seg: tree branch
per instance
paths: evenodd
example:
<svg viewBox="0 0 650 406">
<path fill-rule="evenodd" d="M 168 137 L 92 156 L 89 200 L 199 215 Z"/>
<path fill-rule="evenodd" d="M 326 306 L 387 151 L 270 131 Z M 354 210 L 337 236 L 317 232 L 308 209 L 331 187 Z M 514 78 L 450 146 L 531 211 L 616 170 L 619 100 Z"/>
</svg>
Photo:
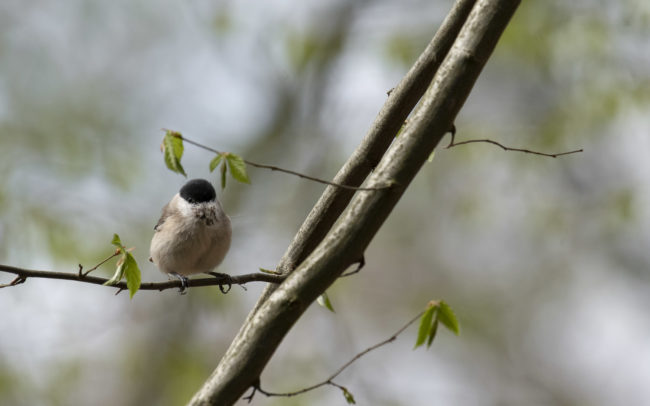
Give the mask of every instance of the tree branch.
<svg viewBox="0 0 650 406">
<path fill-rule="evenodd" d="M 331 285 L 348 266 L 357 261 L 442 137 L 448 132 L 503 31 L 519 4 L 520 0 L 478 0 L 448 54 L 438 69 L 415 114 L 400 136 L 394 140 L 367 181 L 368 186 L 378 186 L 389 182 L 396 186 L 371 193 L 355 194 L 343 216 L 321 242 L 279 286 L 246 322 L 212 374 L 191 400 L 189 405 L 230 405 L 236 402 L 248 388 L 254 384 L 286 334 L 311 303 Z"/>
<path fill-rule="evenodd" d="M 304 174 L 294 171 L 271 165 L 261 164 L 244 159 L 242 160 L 249 165 L 257 168 L 266 169 L 273 171 L 277 171 L 292 175 L 319 183 L 339 188 L 355 191 L 369 191 L 378 190 L 390 187 L 390 185 L 381 186 L 369 188 L 348 185 L 329 181 Z M 175 136 L 180 138 L 186 142 L 208 151 L 221 155 L 226 154 L 223 152 L 189 139 L 178 132 L 174 132 Z"/>
<path fill-rule="evenodd" d="M 393 141 L 410 113 L 424 93 L 448 52 L 477 0 L 457 0 L 450 12 L 444 20 L 435 35 L 414 64 L 397 86 L 390 91 L 389 96 L 365 137 L 334 178 L 333 182 L 349 185 L 360 185 L 378 164 L 381 158 Z M 277 269 L 284 274 L 292 272 L 316 247 L 323 239 L 343 212 L 354 195 L 351 191 L 328 186 L 308 215 L 278 264 Z M 275 286 L 268 286 L 247 318 L 247 322 L 276 288 Z"/>
<path fill-rule="evenodd" d="M 251 401 L 254 395 L 258 391 L 268 397 L 291 397 L 305 393 L 326 385 L 331 385 L 343 390 L 348 390 L 332 381 L 352 364 L 370 352 L 390 343 L 396 340 L 400 334 L 419 319 L 423 315 L 424 311 L 423 311 L 409 321 L 398 330 L 390 337 L 378 343 L 371 346 L 360 352 L 344 364 L 326 379 L 320 382 L 305 388 L 291 392 L 270 392 L 262 389 L 260 384 L 255 385 L 251 394 L 243 399 Z"/>
<path fill-rule="evenodd" d="M 83 272 L 83 267 L 80 263 L 78 272 L 80 277 L 84 277 L 98 268 L 102 265 L 107 262 L 111 259 L 121 254 L 121 249 L 116 249 L 114 253 L 110 256 L 100 262 L 92 268 L 85 272 Z"/>
<path fill-rule="evenodd" d="M 100 277 L 90 276 L 85 273 L 78 272 L 74 273 L 58 272 L 26 269 L 0 264 L 0 271 L 14 274 L 18 276 L 10 283 L 0 285 L 1 288 L 17 285 L 24 282 L 29 278 L 42 278 L 51 279 L 68 280 L 98 285 L 102 285 L 110 279 Z M 262 273 L 247 274 L 232 276 L 226 281 L 222 279 L 213 277 L 211 278 L 189 279 L 187 287 L 214 286 L 229 284 L 243 285 L 250 282 L 258 282 L 279 283 L 284 280 L 284 276 Z M 160 291 L 173 288 L 181 288 L 181 283 L 178 279 L 164 282 L 146 282 L 142 283 L 139 290 L 155 290 Z M 122 281 L 116 284 L 106 286 L 122 290 L 128 289 L 125 281 Z"/>
<path fill-rule="evenodd" d="M 455 131 L 452 131 L 450 143 L 445 147 L 447 149 L 461 145 L 464 145 L 472 143 L 489 143 L 497 146 L 501 148 L 505 151 L 513 151 L 526 153 L 536 155 L 555 158 L 561 156 L 583 152 L 583 148 L 564 152 L 556 153 L 546 153 L 525 149 L 509 147 L 502 144 L 498 142 L 488 139 L 476 139 L 458 142 L 455 142 Z"/>
</svg>

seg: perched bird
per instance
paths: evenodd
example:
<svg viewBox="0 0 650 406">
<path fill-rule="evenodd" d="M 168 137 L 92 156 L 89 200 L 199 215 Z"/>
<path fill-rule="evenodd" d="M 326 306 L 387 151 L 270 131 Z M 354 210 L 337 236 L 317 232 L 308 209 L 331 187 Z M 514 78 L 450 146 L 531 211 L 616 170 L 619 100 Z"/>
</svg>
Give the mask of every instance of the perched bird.
<svg viewBox="0 0 650 406">
<path fill-rule="evenodd" d="M 231 225 L 230 220 L 223 210 L 212 185 L 206 179 L 192 179 L 185 183 L 177 194 L 173 196 L 170 202 L 163 207 L 161 216 L 154 228 L 155 232 L 152 238 L 150 249 L 150 259 L 162 272 L 181 279 L 181 294 L 185 291 L 188 281 L 187 276 L 200 273 L 208 273 L 218 277 L 230 278 L 226 275 L 210 272 L 222 262 L 230 246 L 231 240 Z"/>
</svg>

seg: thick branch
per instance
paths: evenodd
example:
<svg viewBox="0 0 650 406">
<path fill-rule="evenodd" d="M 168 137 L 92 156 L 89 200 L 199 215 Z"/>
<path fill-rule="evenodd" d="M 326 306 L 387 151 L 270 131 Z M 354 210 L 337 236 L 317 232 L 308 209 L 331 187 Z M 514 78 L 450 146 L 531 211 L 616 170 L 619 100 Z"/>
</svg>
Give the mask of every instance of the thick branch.
<svg viewBox="0 0 650 406">
<path fill-rule="evenodd" d="M 14 274 L 18 277 L 13 281 L 0 287 L 14 286 L 25 281 L 29 278 L 39 278 L 67 280 L 99 285 L 106 283 L 110 279 L 99 277 L 91 276 L 79 272 L 73 273 L 33 270 L 4 265 L 0 264 L 0 271 Z M 254 281 L 274 283 L 280 283 L 284 278 L 283 276 L 264 273 L 254 273 L 250 274 L 231 276 L 227 282 L 229 284 L 237 284 L 242 285 Z M 181 288 L 181 283 L 178 279 L 164 282 L 146 282 L 141 284 L 140 290 L 155 290 L 160 291 L 173 288 Z M 190 287 L 211 286 L 224 285 L 224 279 L 213 278 L 189 279 L 187 286 Z M 126 291 L 127 287 L 125 280 L 109 287 L 121 289 Z"/>
<path fill-rule="evenodd" d="M 342 218 L 321 243 L 269 297 L 242 328 L 214 372 L 192 399 L 189 405 L 231 405 L 255 382 L 285 335 L 310 304 L 332 284 L 344 270 L 361 256 L 408 186 L 445 133 L 452 128 L 455 117 L 467 98 L 478 76 L 519 3 L 519 0 L 479 0 L 473 8 L 456 41 L 436 73 L 432 83 L 421 102 L 421 106 L 400 137 L 395 140 L 367 181 L 369 187 L 392 183 L 393 188 L 356 194 Z"/>
<path fill-rule="evenodd" d="M 388 98 L 364 139 L 337 174 L 333 181 L 340 184 L 360 186 L 371 171 L 375 168 L 401 128 L 409 114 L 427 89 L 433 77 L 452 45 L 477 0 L 458 0 L 426 48 L 402 80 L 390 93 Z M 355 192 L 328 186 L 307 217 L 280 261 L 277 269 L 285 274 L 294 270 L 314 249 L 320 243 L 352 199 Z M 275 286 L 268 286 L 249 316 L 247 322 L 275 288 Z"/>
</svg>

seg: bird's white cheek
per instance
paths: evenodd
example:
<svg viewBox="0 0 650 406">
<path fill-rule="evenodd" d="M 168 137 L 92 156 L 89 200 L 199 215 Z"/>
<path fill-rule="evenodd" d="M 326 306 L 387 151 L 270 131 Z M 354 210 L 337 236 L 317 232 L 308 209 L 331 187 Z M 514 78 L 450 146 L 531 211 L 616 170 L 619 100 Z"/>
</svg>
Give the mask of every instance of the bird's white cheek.
<svg viewBox="0 0 650 406">
<path fill-rule="evenodd" d="M 190 218 L 194 216 L 193 209 L 192 205 L 183 199 L 179 197 L 176 201 L 176 207 L 180 215 L 185 218 Z"/>
</svg>

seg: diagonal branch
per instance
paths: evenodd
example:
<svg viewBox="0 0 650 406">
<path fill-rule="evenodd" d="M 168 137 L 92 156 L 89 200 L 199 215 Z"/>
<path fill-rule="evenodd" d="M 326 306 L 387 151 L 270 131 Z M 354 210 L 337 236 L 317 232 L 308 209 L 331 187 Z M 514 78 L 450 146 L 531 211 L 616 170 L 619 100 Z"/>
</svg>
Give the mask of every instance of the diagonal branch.
<svg viewBox="0 0 650 406">
<path fill-rule="evenodd" d="M 330 286 L 347 267 L 359 259 L 372 239 L 389 215 L 408 186 L 444 135 L 450 128 L 502 33 L 519 4 L 520 0 L 478 0 L 473 8 L 451 49 L 438 69 L 415 114 L 407 127 L 391 145 L 367 180 L 368 186 L 377 186 L 390 182 L 395 186 L 372 193 L 355 194 L 347 210 L 323 240 L 278 287 L 257 309 L 246 322 L 212 374 L 188 405 L 230 405 L 235 403 L 249 387 L 254 384 L 287 333 L 311 303 Z"/>
<path fill-rule="evenodd" d="M 334 178 L 335 183 L 359 186 L 376 167 L 385 152 L 394 140 L 403 124 L 426 90 L 452 45 L 477 0 L 457 0 L 452 9 L 441 25 L 433 38 L 408 72 L 396 87 L 389 92 L 389 96 L 365 137 Z M 310 254 L 323 239 L 343 212 L 354 195 L 351 191 L 328 186 L 310 212 L 283 256 L 277 268 L 282 273 L 290 273 Z M 249 315 L 247 322 L 276 288 L 275 286 L 268 286 Z"/>
</svg>

